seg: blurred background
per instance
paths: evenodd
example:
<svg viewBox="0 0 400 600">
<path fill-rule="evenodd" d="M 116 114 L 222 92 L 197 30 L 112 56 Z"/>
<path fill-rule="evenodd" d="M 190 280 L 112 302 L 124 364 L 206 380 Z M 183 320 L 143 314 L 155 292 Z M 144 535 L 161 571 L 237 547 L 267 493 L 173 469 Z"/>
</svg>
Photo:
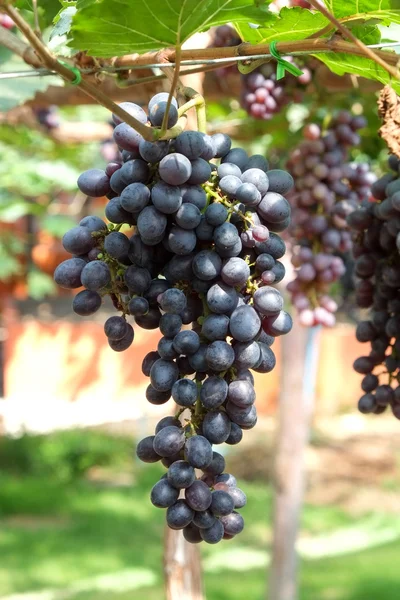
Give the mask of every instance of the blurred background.
<svg viewBox="0 0 400 600">
<path fill-rule="evenodd" d="M 161 473 L 161 466 L 139 464 L 134 453 L 136 440 L 151 433 L 157 420 L 166 414 L 165 407 L 150 406 L 144 395 L 147 382 L 140 372 L 143 355 L 157 347 L 158 333 L 137 329 L 134 345 L 123 354 L 114 353 L 107 344 L 102 324 L 115 311 L 106 303 L 92 318 L 79 318 L 71 311 L 72 292 L 55 287 L 52 277 L 55 267 L 67 257 L 60 240 L 65 232 L 87 214 L 103 214 L 106 198 L 90 199 L 77 190 L 76 179 L 84 169 L 104 166 L 116 156 L 109 113 L 100 107 L 85 104 L 77 92 L 56 87 L 40 92 L 36 80 L 23 80 L 27 95 L 14 103 L 15 81 L 6 80 L 1 83 L 0 148 L 0 600 L 127 600 L 132 598 L 158 600 L 164 596 L 162 567 L 164 513 L 151 505 L 148 492 Z M 303 387 L 315 402 L 310 443 L 306 453 L 306 495 L 297 547 L 301 560 L 300 597 L 305 600 L 397 600 L 399 596 L 400 521 L 399 470 L 400 445 L 399 426 L 391 414 L 365 417 L 356 411 L 361 376 L 353 373 L 352 362 L 364 352 L 354 336 L 355 324 L 361 317 L 354 304 L 350 258 L 347 273 L 335 291 L 340 307 L 337 327 L 307 332 L 307 353 L 297 359 L 305 368 Z M 267 376 L 256 375 L 258 424 L 239 447 L 224 448 L 228 471 L 235 473 L 249 500 L 242 512 L 247 526 L 238 540 L 201 549 L 207 597 L 212 600 L 260 599 L 264 594 L 271 547 L 271 482 L 280 389 L 286 373 L 295 368 L 276 340 L 277 368 Z M 367 117 L 369 126 L 361 132 L 362 141 L 353 158 L 368 162 L 378 176 L 384 172 L 387 153 L 378 135 L 377 92 L 375 85 L 356 78 L 339 78 L 321 69 L 298 104 L 291 102 L 269 122 L 255 121 L 239 106 L 240 78 L 236 72 L 222 77 L 212 72 L 195 84 L 204 87 L 210 132 L 224 131 L 252 153 L 262 153 L 269 158 L 272 168 L 284 167 L 288 154 L 300 139 L 303 125 L 312 121 L 323 124 L 336 109 L 344 108 Z M 146 104 L 155 88 L 113 89 L 113 98 Z"/>
</svg>

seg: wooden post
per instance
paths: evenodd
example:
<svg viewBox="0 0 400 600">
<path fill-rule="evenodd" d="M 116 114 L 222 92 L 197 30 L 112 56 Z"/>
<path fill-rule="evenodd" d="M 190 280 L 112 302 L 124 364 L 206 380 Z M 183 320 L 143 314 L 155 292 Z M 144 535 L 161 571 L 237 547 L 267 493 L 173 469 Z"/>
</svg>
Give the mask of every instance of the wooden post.
<svg viewBox="0 0 400 600">
<path fill-rule="evenodd" d="M 197 545 L 188 543 L 183 537 L 182 530 L 175 531 L 166 526 L 165 531 L 164 565 L 166 596 L 166 600 L 204 600 L 200 553 Z"/>
<path fill-rule="evenodd" d="M 305 329 L 295 320 L 291 334 L 282 338 L 282 368 L 281 389 L 279 405 L 279 426 L 276 447 L 274 477 L 273 526 L 272 560 L 269 575 L 269 600 L 297 600 L 298 596 L 298 559 L 296 551 L 296 541 L 303 501 L 305 482 L 304 455 L 309 438 L 311 418 L 313 410 L 315 373 L 317 357 L 316 355 L 318 328 Z"/>
</svg>

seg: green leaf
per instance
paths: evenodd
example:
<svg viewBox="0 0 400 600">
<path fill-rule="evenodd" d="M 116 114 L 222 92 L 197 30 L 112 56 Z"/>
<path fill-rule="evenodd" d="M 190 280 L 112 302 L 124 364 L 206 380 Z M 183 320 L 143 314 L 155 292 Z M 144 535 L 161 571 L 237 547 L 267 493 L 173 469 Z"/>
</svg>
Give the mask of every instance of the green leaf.
<svg viewBox="0 0 400 600">
<path fill-rule="evenodd" d="M 28 290 L 29 296 L 36 300 L 40 300 L 46 296 L 54 294 L 57 290 L 57 287 L 54 282 L 52 277 L 36 269 L 29 272 L 27 278 Z"/>
<path fill-rule="evenodd" d="M 51 40 L 55 37 L 64 35 L 68 33 L 71 27 L 72 19 L 76 12 L 76 7 L 71 6 L 64 9 L 59 12 L 55 19 L 55 25 L 52 31 L 51 31 L 49 39 Z"/>
<path fill-rule="evenodd" d="M 363 25 L 357 25 L 349 26 L 352 32 L 357 38 L 362 40 L 364 44 L 378 44 L 381 40 L 381 33 L 378 26 L 368 23 Z"/>
<path fill-rule="evenodd" d="M 400 82 L 393 79 L 387 71 L 370 59 L 353 55 L 338 53 L 321 53 L 314 56 L 329 67 L 331 71 L 339 75 L 350 74 L 355 74 L 370 79 L 376 80 L 386 85 L 390 83 L 397 94 L 400 94 Z"/>
<path fill-rule="evenodd" d="M 42 229 L 46 231 L 55 237 L 62 238 L 65 233 L 70 229 L 76 226 L 76 221 L 69 217 L 65 215 L 46 215 L 41 221 L 41 225 Z"/>
<path fill-rule="evenodd" d="M 55 17 L 59 11 L 60 7 L 60 0 L 37 0 L 39 18 L 41 27 L 44 28 L 50 25 Z M 17 0 L 15 3 L 16 7 L 33 13 L 33 5 L 32 0 Z"/>
<path fill-rule="evenodd" d="M 57 76 L 43 77 L 32 76 L 32 77 L 5 79 L 2 80 L 0 88 L 0 111 L 5 112 L 16 106 L 22 104 L 28 100 L 33 98 L 37 92 L 43 92 L 51 85 L 63 85 L 63 80 Z M 2 65 L 2 72 L 24 71 L 28 70 L 25 62 L 17 56 L 13 55 L 12 59 Z"/>
<path fill-rule="evenodd" d="M 267 43 L 270 41 L 285 41 L 305 39 L 314 33 L 325 27 L 330 22 L 320 13 L 312 13 L 311 11 L 296 7 L 298 8 L 283 8 L 280 12 L 279 17 L 275 15 L 270 15 L 268 23 L 268 27 L 251 28 L 248 23 L 235 23 L 235 26 L 242 40 L 255 44 Z"/>
<path fill-rule="evenodd" d="M 203 31 L 213 26 L 230 22 L 243 22 L 262 23 L 268 14 L 265 8 L 256 7 L 253 0 L 169 0 L 165 2 L 158 0 L 100 0 L 94 3 L 85 1 L 78 3 L 78 11 L 73 20 L 72 30 L 73 37 L 71 44 L 96 56 L 117 56 L 136 52 L 141 53 L 181 44 L 196 32 Z"/>
<path fill-rule="evenodd" d="M 400 23 L 400 9 L 399 0 L 326 0 L 325 3 L 328 9 L 333 13 L 335 17 L 339 18 L 344 21 L 357 19 L 361 17 L 367 20 L 372 19 L 377 19 L 388 24 L 393 22 Z"/>
</svg>

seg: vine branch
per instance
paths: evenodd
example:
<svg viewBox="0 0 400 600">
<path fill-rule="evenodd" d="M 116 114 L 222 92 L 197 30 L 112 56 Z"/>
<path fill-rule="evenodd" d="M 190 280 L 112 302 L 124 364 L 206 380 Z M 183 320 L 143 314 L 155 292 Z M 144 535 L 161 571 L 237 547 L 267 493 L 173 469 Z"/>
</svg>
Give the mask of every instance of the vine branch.
<svg viewBox="0 0 400 600">
<path fill-rule="evenodd" d="M 355 44 L 363 53 L 367 57 L 382 67 L 391 75 L 397 79 L 400 79 L 400 74 L 397 68 L 394 68 L 389 64 L 370 48 L 369 48 L 360 40 L 345 26 L 333 15 L 329 11 L 328 9 L 317 0 L 309 0 L 310 4 L 317 10 L 323 14 L 343 35 L 345 37 Z"/>
</svg>

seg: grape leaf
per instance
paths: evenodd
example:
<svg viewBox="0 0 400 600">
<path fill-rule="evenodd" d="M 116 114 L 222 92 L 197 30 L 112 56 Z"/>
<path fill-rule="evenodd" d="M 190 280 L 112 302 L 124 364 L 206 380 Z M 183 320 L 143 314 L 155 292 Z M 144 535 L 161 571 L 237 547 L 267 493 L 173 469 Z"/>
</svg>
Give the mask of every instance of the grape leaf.
<svg viewBox="0 0 400 600">
<path fill-rule="evenodd" d="M 56 76 L 42 77 L 33 76 L 31 77 L 6 79 L 2 80 L 0 88 L 0 111 L 6 112 L 15 106 L 17 106 L 34 97 L 36 93 L 44 91 L 51 85 L 63 85 L 62 79 Z M 17 71 L 26 71 L 27 67 L 25 62 L 15 55 L 9 61 L 2 65 L 2 73 Z"/>
<path fill-rule="evenodd" d="M 44 28 L 48 26 L 52 23 L 54 18 L 59 11 L 60 7 L 60 0 L 38 0 L 38 12 L 40 20 L 40 26 Z M 28 11 L 33 12 L 33 5 L 32 0 L 17 0 L 15 3 L 16 7 Z"/>
<path fill-rule="evenodd" d="M 266 43 L 273 40 L 276 41 L 295 40 L 304 39 L 326 26 L 330 22 L 320 13 L 313 13 L 308 10 L 300 8 L 283 8 L 280 12 L 279 17 L 271 15 L 268 22 L 268 27 L 251 28 L 248 23 L 235 23 L 235 26 L 242 40 L 255 44 Z"/>
<path fill-rule="evenodd" d="M 196 32 L 207 30 L 211 26 L 233 22 L 246 22 L 261 23 L 266 20 L 268 13 L 265 8 L 255 6 L 254 0 L 166 0 L 162 2 L 158 0 L 100 0 L 90 4 L 84 0 L 84 7 L 79 9 L 73 20 L 72 30 L 73 37 L 71 44 L 96 56 L 117 56 L 136 52 L 141 53 L 181 44 Z"/>
<path fill-rule="evenodd" d="M 387 71 L 373 61 L 363 57 L 341 53 L 321 53 L 314 56 L 327 65 L 331 71 L 339 75 L 343 75 L 349 73 L 376 80 L 384 84 L 390 84 L 398 95 L 400 92 L 400 82 L 393 79 Z"/>
<path fill-rule="evenodd" d="M 64 9 L 62 9 L 54 19 L 55 25 L 50 34 L 49 39 L 51 40 L 55 37 L 64 35 L 68 33 L 71 27 L 72 19 L 75 14 L 77 10 L 75 6 L 71 6 Z"/>
<path fill-rule="evenodd" d="M 378 44 L 381 40 L 381 33 L 378 26 L 370 23 L 367 23 L 363 25 L 357 25 L 349 26 L 352 32 L 358 39 L 362 39 L 364 44 Z"/>
<path fill-rule="evenodd" d="M 389 25 L 391 22 L 400 23 L 400 7 L 399 0 L 326 0 L 325 3 L 328 9 L 333 13 L 335 17 L 339 18 L 343 21 L 352 20 L 361 18 L 368 19 L 378 19 Z"/>
</svg>

